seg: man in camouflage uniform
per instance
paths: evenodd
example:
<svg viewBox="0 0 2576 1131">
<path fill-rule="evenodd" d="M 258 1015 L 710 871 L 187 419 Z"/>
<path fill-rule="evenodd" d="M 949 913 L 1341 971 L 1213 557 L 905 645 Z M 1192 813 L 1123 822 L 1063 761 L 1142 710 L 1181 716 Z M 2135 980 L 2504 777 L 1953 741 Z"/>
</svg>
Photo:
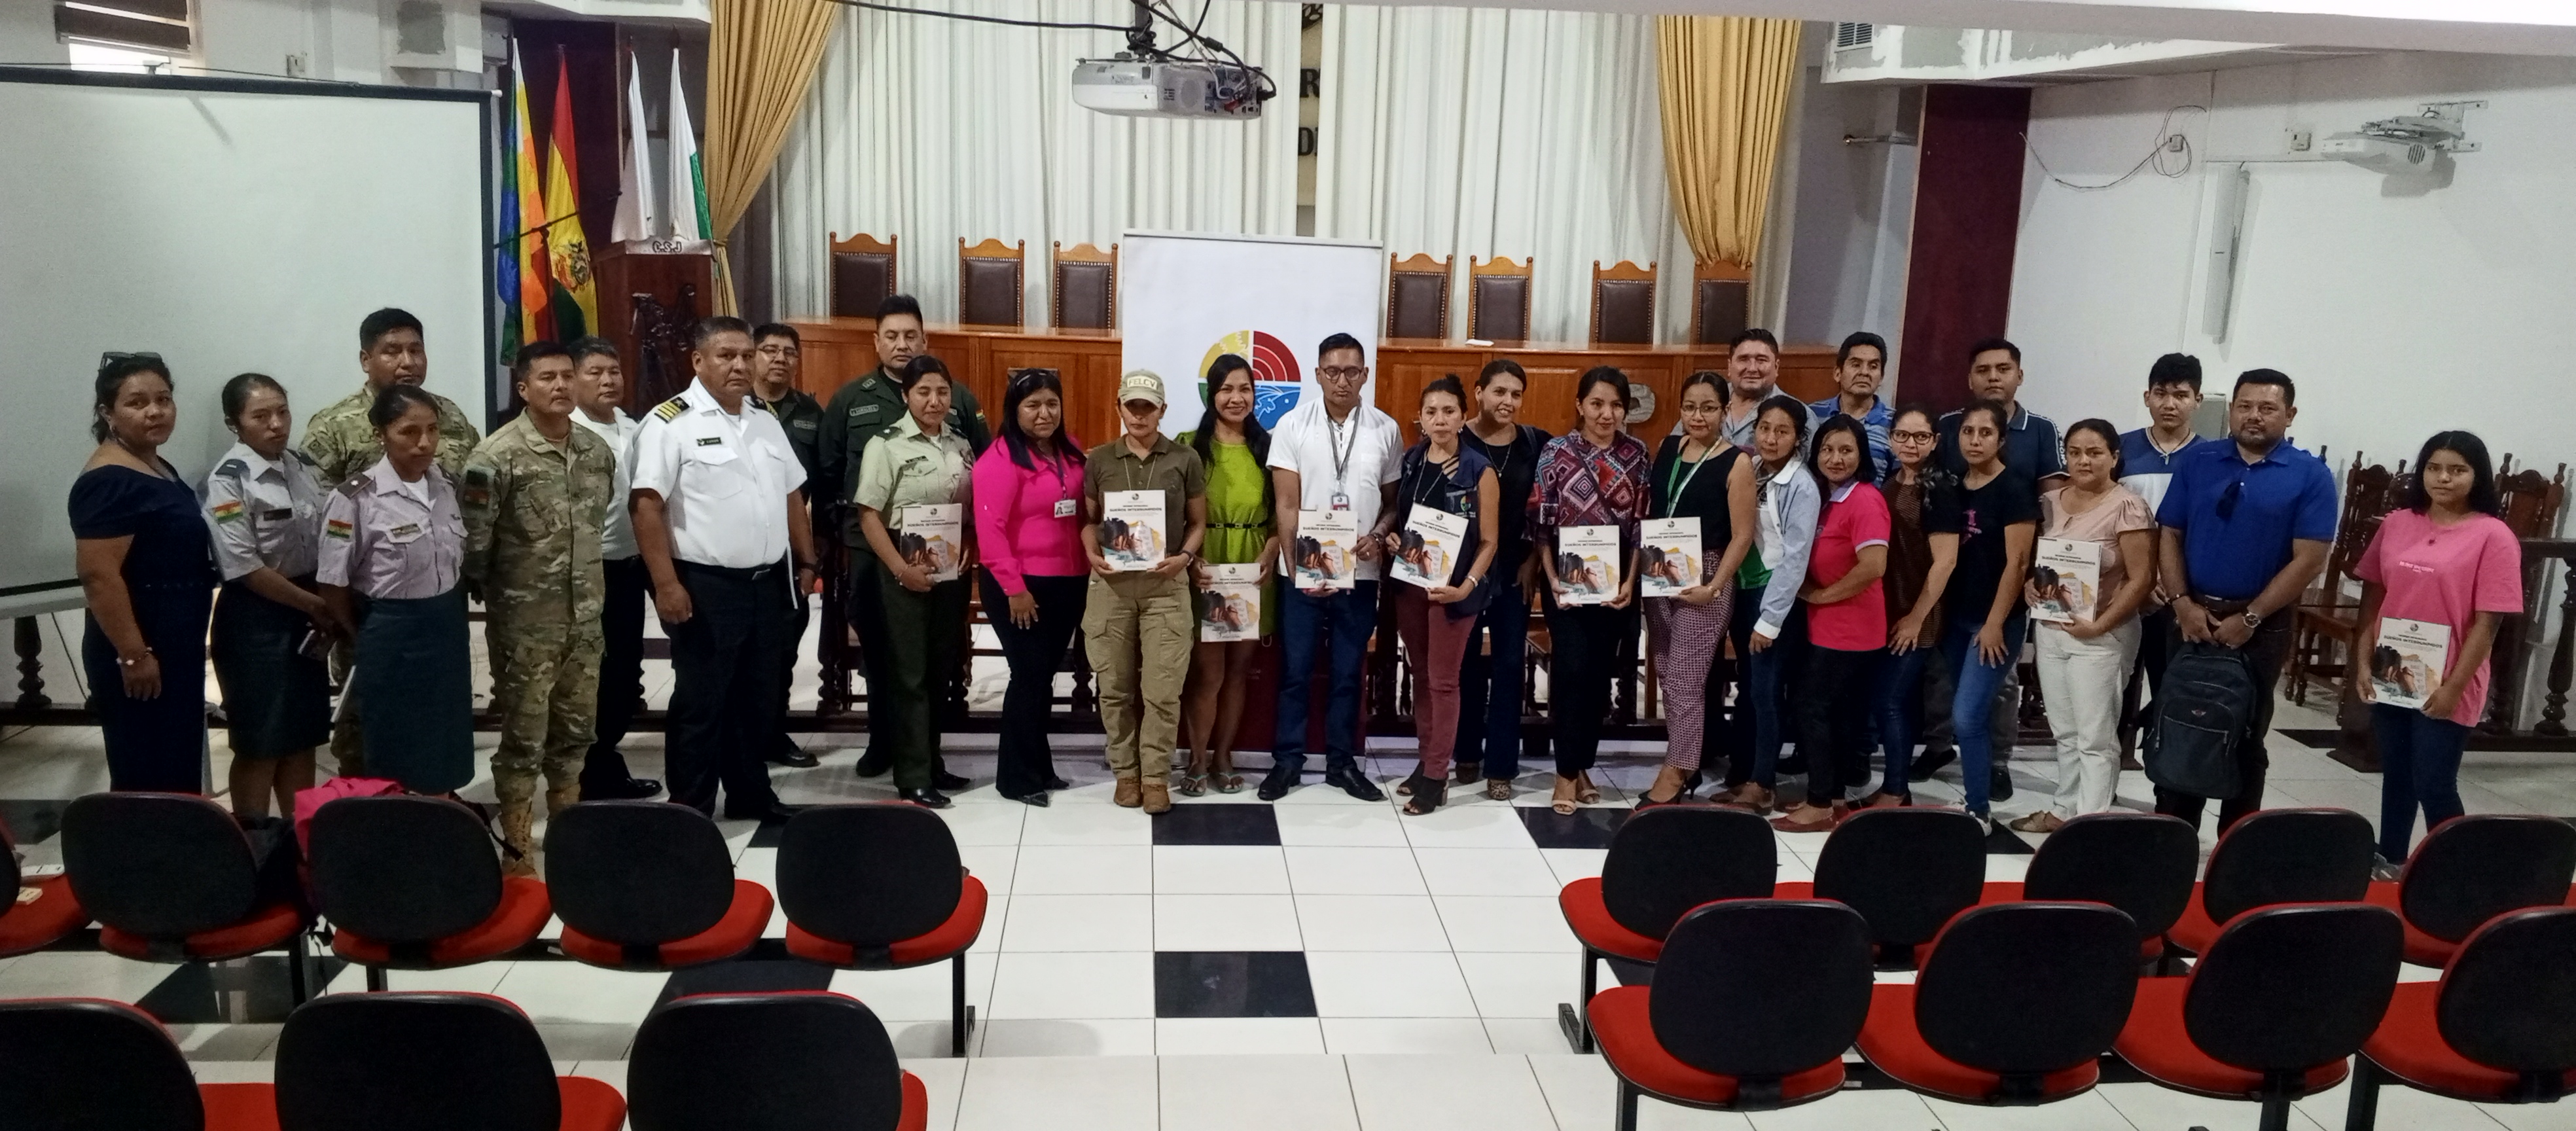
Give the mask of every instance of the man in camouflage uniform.
<svg viewBox="0 0 2576 1131">
<path fill-rule="evenodd" d="M 462 575 L 486 607 L 486 639 L 501 739 L 492 761 L 503 842 L 516 853 L 506 866 L 512 875 L 533 875 L 533 802 L 540 770 L 546 779 L 549 816 L 579 800 L 581 769 L 593 739 L 599 669 L 604 648 L 601 533 L 615 472 L 615 455 L 594 434 L 573 425 L 575 372 L 570 352 L 558 343 L 542 341 L 523 345 L 516 359 L 516 388 L 525 409 L 473 450 L 465 466 L 461 498 L 468 537 Z"/>
<path fill-rule="evenodd" d="M 427 369 L 422 323 L 406 311 L 387 307 L 367 315 L 360 327 L 363 388 L 313 414 L 306 423 L 303 448 L 315 466 L 319 483 L 341 484 L 368 471 L 382 456 L 381 443 L 368 419 L 368 412 L 381 390 L 395 384 L 421 385 Z M 433 393 L 438 408 L 440 437 L 436 461 L 452 480 L 458 479 L 480 436 L 469 418 L 453 401 Z M 333 726 L 331 746 L 339 776 L 363 775 L 363 745 L 355 704 L 344 690 L 342 706 Z M 345 639 L 335 644 L 330 657 L 333 682 L 346 688 L 354 645 Z"/>
</svg>

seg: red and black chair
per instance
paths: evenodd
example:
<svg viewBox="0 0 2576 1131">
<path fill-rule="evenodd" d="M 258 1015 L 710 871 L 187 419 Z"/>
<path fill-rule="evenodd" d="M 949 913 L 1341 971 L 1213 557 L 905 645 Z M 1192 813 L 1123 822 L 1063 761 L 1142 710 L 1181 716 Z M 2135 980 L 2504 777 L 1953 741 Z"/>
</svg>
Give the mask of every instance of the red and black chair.
<svg viewBox="0 0 2576 1131">
<path fill-rule="evenodd" d="M 313 921 L 298 889 L 291 836 L 282 821 L 261 831 L 267 842 L 261 847 L 223 807 L 196 795 L 133 792 L 92 794 L 75 800 L 65 810 L 61 832 L 66 877 L 80 906 L 101 925 L 100 946 L 111 954 L 142 961 L 174 963 L 224 961 L 282 948 L 289 953 L 290 996 L 298 1003 L 310 997 L 305 936 Z"/>
<path fill-rule="evenodd" d="M 2576 825 L 2546 816 L 2483 814 L 2458 817 L 2440 824 L 2419 843 L 2395 882 L 2372 882 L 2367 901 L 2399 912 L 2405 924 L 2406 962 L 2435 967 L 2446 966 L 2464 939 L 2489 920 L 2508 911 L 2565 904 L 2576 872 Z"/>
<path fill-rule="evenodd" d="M 2259 1102 L 2261 1131 L 2288 1131 L 2293 1101 L 2331 1088 L 2346 1078 L 2350 1059 L 2386 1015 L 2401 964 L 2403 930 L 2392 912 L 2365 903 L 2271 905 L 2233 918 L 2186 978 L 2142 979 L 2129 1018 L 2114 1047 L 2123 1060 L 2163 1087 L 2197 1095 Z"/>
<path fill-rule="evenodd" d="M 552 916 L 547 888 L 535 878 L 503 877 L 494 839 L 474 811 L 452 800 L 424 796 L 343 797 L 317 809 L 309 825 L 311 883 L 317 905 L 333 926 L 332 949 L 347 961 L 364 966 L 369 990 L 386 990 L 388 969 L 431 970 L 474 964 L 509 954 L 533 941 Z"/>
<path fill-rule="evenodd" d="M 730 849 L 715 822 L 688 806 L 652 801 L 603 801 L 577 804 L 550 818 L 545 845 L 548 896 L 563 925 L 559 943 L 565 954 L 591 965 L 631 971 L 664 971 L 735 957 L 758 942 L 771 916 L 775 900 L 758 882 L 736 878 Z"/>
<path fill-rule="evenodd" d="M 179 1047 L 159 1022 L 128 1004 L 94 999 L 50 999 L 0 1002 L 0 1124 L 21 1131 L 276 1131 L 279 1125 L 269 1084 L 198 1084 Z"/>
<path fill-rule="evenodd" d="M 1594 1000 L 1599 960 L 1609 956 L 1645 964 L 1656 964 L 1672 926 L 1693 908 L 1716 900 L 1771 897 L 1777 878 L 1776 837 L 1766 820 L 1748 811 L 1711 806 L 1665 806 L 1633 813 L 1613 835 L 1600 877 L 1578 879 L 1560 890 L 1560 906 L 1568 926 L 1583 945 L 1581 991 L 1584 1002 Z M 1592 1052 L 1592 1039 L 1581 1008 L 1560 1002 L 1559 1023 L 1575 1052 Z"/>
<path fill-rule="evenodd" d="M 2099 903 L 2026 902 L 1970 908 L 1951 922 L 1932 944 L 1916 982 L 1875 984 L 1869 1016 L 1856 1042 L 1863 1057 L 1898 1084 L 1921 1093 L 1967 1104 L 2024 1106 L 2053 1102 L 2090 1090 L 2099 1080 L 2099 1057 L 2110 1049 L 2127 1019 L 2138 980 L 2136 929 L 2125 913 Z"/>
<path fill-rule="evenodd" d="M 920 1131 L 927 1126 L 927 1092 L 921 1080 L 901 1068 L 884 1025 L 867 1006 L 841 993 L 810 992 L 705 994 L 677 998 L 655 1009 L 639 1028 L 629 1062 L 630 1124 L 634 1131 Z"/>
<path fill-rule="evenodd" d="M 2576 1084 L 2576 963 L 2576 907 L 2511 911 L 2486 923 L 2466 939 L 2438 982 L 2399 983 L 2383 1021 L 2363 1045 L 2353 1078 L 2345 1131 L 2373 1131 L 2379 1084 L 2388 1080 L 2448 1098 L 2486 1104 L 2552 1103 Z"/>
<path fill-rule="evenodd" d="M 66 874 L 29 880 L 18 867 L 14 844 L 4 824 L 0 826 L 0 857 L 6 857 L 11 866 L 11 881 L 6 891 L 10 898 L 0 902 L 0 959 L 44 948 L 64 938 L 91 922 L 73 894 Z M 32 888 L 40 894 L 31 902 L 19 903 L 15 898 L 21 891 Z"/>
<path fill-rule="evenodd" d="M 1882 962 L 1913 966 L 1916 948 L 1932 940 L 1955 915 L 1977 904 L 1984 891 L 1986 830 L 1978 821 L 1959 810 L 1924 807 L 1859 810 L 1851 814 L 1829 834 L 1816 863 L 1814 881 L 1777 884 L 1777 897 L 1830 899 L 1853 907 L 1869 925 Z"/>
<path fill-rule="evenodd" d="M 2284 808 L 2258 811 L 2243 817 L 2221 835 L 2183 913 L 2166 934 L 2167 942 L 2198 955 L 2214 944 L 2221 928 L 2235 916 L 2258 907 L 2288 903 L 2361 902 L 2368 893 L 2376 839 L 2367 818 L 2348 810 L 2325 808 Z"/>
<path fill-rule="evenodd" d="M 1604 1060 L 1619 1079 L 1617 1131 L 1635 1131 L 1641 1094 L 1682 1106 L 1723 1111 L 1766 1111 L 1813 1101 L 1838 1092 L 1845 1079 L 1843 1053 L 1860 1033 L 1872 1003 L 1873 950 L 1867 925 L 1849 906 L 1822 900 L 1738 899 L 1704 905 L 1684 915 L 1668 936 L 1651 986 L 1615 987 L 1591 998 L 1587 1010 Z M 1784 1003 L 1778 990 L 1793 986 L 1792 1002 Z"/>
<path fill-rule="evenodd" d="M 402 993 L 332 994 L 307 1003 L 290 1014 L 279 1035 L 274 1072 L 278 1124 L 287 1131 L 616 1131 L 625 1119 L 625 1102 L 614 1087 L 593 1078 L 556 1076 L 547 1051 L 532 1022 L 509 1001 L 480 993 Z"/>
<path fill-rule="evenodd" d="M 1985 881 L 1981 904 L 2027 901 L 2103 902 L 2130 915 L 2140 931 L 2140 961 L 2157 960 L 2162 971 L 2163 938 L 2189 903 L 2199 862 L 2197 834 L 2189 824 L 2173 816 L 2131 812 L 2110 812 L 2074 817 L 2045 839 L 2031 860 L 2022 881 Z"/>
<path fill-rule="evenodd" d="M 900 803 L 854 803 L 810 807 L 789 821 L 782 834 L 777 861 L 778 896 L 788 919 L 785 948 L 796 957 L 841 969 L 889 970 L 952 962 L 952 1054 L 964 1057 L 976 1011 L 966 1003 L 966 953 L 980 934 L 988 904 L 986 887 L 964 869 L 954 838 L 945 821 L 931 811 Z"/>
</svg>

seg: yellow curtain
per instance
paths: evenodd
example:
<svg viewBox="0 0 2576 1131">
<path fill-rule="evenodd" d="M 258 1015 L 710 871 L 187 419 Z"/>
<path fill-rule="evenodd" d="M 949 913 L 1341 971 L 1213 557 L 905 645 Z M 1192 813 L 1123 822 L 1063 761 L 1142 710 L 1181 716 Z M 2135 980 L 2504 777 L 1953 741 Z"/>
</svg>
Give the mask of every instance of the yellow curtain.
<svg viewBox="0 0 2576 1131">
<path fill-rule="evenodd" d="M 715 310 L 727 315 L 740 309 L 724 241 L 756 196 L 823 54 L 829 32 L 840 5 L 821 0 L 712 0 L 704 171 L 711 234 L 715 236 Z"/>
<path fill-rule="evenodd" d="M 1661 16 L 1658 23 L 1659 89 L 1668 180 L 1673 209 L 1698 260 L 1750 267 L 1760 246 L 1785 112 L 1797 70 L 1800 21 L 1785 19 Z"/>
</svg>

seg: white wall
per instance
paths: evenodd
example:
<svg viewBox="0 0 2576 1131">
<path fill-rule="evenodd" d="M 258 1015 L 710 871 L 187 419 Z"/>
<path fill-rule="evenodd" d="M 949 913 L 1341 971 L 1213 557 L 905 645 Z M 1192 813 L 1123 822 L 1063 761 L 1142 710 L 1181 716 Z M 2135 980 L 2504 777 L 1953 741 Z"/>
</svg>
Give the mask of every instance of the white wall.
<svg viewBox="0 0 2576 1131">
<path fill-rule="evenodd" d="M 1870 330 L 1889 340 L 1892 354 L 1900 349 L 1902 310 L 1918 148 L 1910 144 L 1844 144 L 1843 138 L 1915 133 L 1920 123 L 1898 119 L 1898 88 L 1824 85 L 1813 68 L 1807 69 L 1801 118 L 1790 125 L 1800 138 L 1786 317 L 1777 329 L 1785 343 L 1836 344 L 1854 330 Z M 1887 398 L 1895 398 L 1895 358 L 1889 358 Z"/>
<path fill-rule="evenodd" d="M 67 51 L 54 34 L 52 5 L 22 2 L 0 2 L 0 64 L 59 64 L 67 61 Z"/>
</svg>

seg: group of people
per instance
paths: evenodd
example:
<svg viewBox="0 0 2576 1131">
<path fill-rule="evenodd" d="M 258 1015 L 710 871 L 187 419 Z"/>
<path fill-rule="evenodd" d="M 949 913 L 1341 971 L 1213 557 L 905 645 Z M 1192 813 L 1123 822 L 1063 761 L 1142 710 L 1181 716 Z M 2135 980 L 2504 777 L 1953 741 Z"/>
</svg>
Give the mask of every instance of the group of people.
<svg viewBox="0 0 2576 1131">
<path fill-rule="evenodd" d="M 2323 566 L 2339 511 L 2331 472 L 2285 439 L 2298 410 L 2290 377 L 2258 368 L 2235 379 L 2226 438 L 2194 436 L 2203 380 L 2195 358 L 2167 354 L 2149 371 L 2141 430 L 2089 418 L 2064 429 L 2020 404 L 2021 350 L 1998 338 L 1970 350 L 1964 409 L 1893 408 L 1878 396 L 1887 345 L 1861 332 L 1838 348 L 1835 395 L 1810 404 L 1778 392 L 1779 345 L 1757 328 L 1731 342 L 1726 373 L 1694 372 L 1678 391 L 1679 426 L 1653 446 L 1627 431 L 1633 386 L 1606 365 L 1576 381 L 1576 430 L 1559 437 L 1519 421 L 1530 381 L 1508 358 L 1422 388 L 1416 441 L 1363 397 L 1370 371 L 1362 342 L 1338 333 L 1318 347 L 1314 397 L 1264 428 L 1249 362 L 1223 354 L 1208 368 L 1197 427 L 1165 436 L 1166 382 L 1140 369 L 1118 383 L 1119 435 L 1088 449 L 1065 429 L 1064 383 L 1053 369 L 1015 370 L 993 421 L 927 346 L 918 305 L 896 295 L 877 313 L 877 366 L 821 402 L 797 389 L 800 344 L 792 328 L 711 317 L 695 328 L 687 389 L 630 419 L 616 347 L 598 338 L 524 344 L 513 363 L 519 413 L 486 439 L 453 403 L 425 390 L 422 326 L 398 309 L 370 314 L 359 332 L 365 388 L 313 415 L 299 449 L 284 388 L 258 373 L 230 379 L 220 404 L 239 441 L 195 489 L 157 452 L 174 427 L 173 378 L 157 355 L 107 354 L 96 376 L 95 452 L 69 505 L 90 612 L 83 648 L 116 789 L 198 790 L 204 719 L 192 690 L 212 657 L 233 750 L 230 796 L 245 819 L 288 810 L 328 742 L 341 775 L 391 778 L 415 793 L 452 794 L 474 777 L 467 598 L 481 601 L 501 741 L 492 763 L 503 844 L 524 869 L 540 779 L 549 813 L 582 798 L 654 796 L 616 752 L 641 697 L 642 618 L 648 601 L 672 642 L 667 769 L 672 800 L 739 819 L 783 816 L 764 763 L 814 764 L 786 735 L 786 693 L 822 565 L 815 539 L 838 534 L 851 549 L 845 605 L 866 666 L 870 739 L 858 770 L 935 809 L 966 784 L 940 758 L 941 701 L 966 647 L 971 586 L 1009 661 L 996 777 L 999 793 L 1038 806 L 1062 788 L 1047 737 L 1054 682 L 1077 631 L 1094 674 L 1117 804 L 1160 813 L 1181 796 L 1245 789 L 1232 757 L 1256 649 L 1275 637 L 1280 663 L 1264 801 L 1300 785 L 1320 675 L 1325 783 L 1368 801 L 1384 795 L 1360 764 L 1363 663 L 1383 599 L 1391 606 L 1412 681 L 1420 764 L 1395 787 L 1412 815 L 1438 809 L 1453 784 L 1507 800 L 1520 771 L 1523 656 L 1534 606 L 1546 620 L 1554 808 L 1567 813 L 1600 797 L 1592 771 L 1617 679 L 1643 630 L 1663 697 L 1668 750 L 1641 807 L 1694 798 L 1714 756 L 1726 762 L 1710 801 L 1771 814 L 1785 831 L 1826 831 L 1853 809 L 1913 804 L 1912 786 L 1956 758 L 1965 809 L 1982 820 L 2013 788 L 2003 765 L 2018 724 L 2017 663 L 2031 649 L 2057 745 L 2056 796 L 2012 827 L 2039 833 L 2113 804 L 2125 718 L 2184 647 L 2235 649 L 2268 689 L 2286 657 L 2295 607 Z M 2402 860 L 2414 815 L 2456 816 L 2459 751 L 2485 706 L 2486 658 L 2499 617 L 2521 611 L 2519 558 L 2479 439 L 2446 431 L 2427 440 L 2408 498 L 2360 560 L 2366 656 L 2385 616 L 2446 629 L 2450 643 L 2421 707 L 2373 706 L 2387 776 L 2383 855 Z M 2220 827 L 2262 804 L 2270 694 L 2254 705 Z M 2158 788 L 2157 809 L 2197 822 L 2208 798 Z M 2042 549 L 2092 576 L 2034 573 Z M 1805 776 L 1801 800 L 1780 805 L 1781 775 Z"/>
</svg>

